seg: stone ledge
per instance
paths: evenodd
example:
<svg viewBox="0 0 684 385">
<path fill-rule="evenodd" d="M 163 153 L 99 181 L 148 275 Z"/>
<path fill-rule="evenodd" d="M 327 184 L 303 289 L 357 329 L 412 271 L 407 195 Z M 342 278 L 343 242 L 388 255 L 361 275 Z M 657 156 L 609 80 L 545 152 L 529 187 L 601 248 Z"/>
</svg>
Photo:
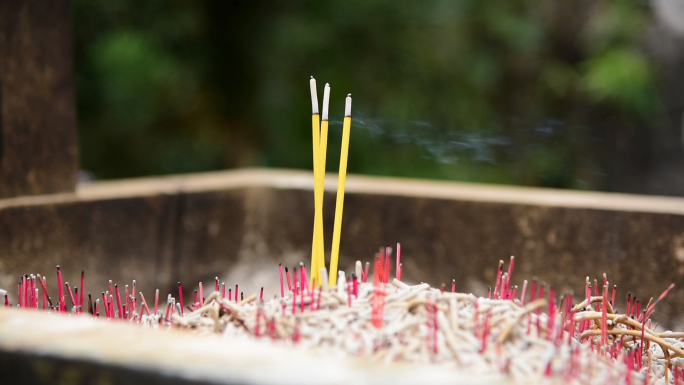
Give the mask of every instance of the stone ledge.
<svg viewBox="0 0 684 385">
<path fill-rule="evenodd" d="M 422 383 L 443 384 L 509 384 L 501 375 L 477 376 L 457 372 L 451 368 L 409 365 L 373 365 L 366 361 L 319 354 L 294 347 L 289 343 L 275 343 L 268 339 L 228 339 L 217 336 L 203 336 L 190 332 L 144 328 L 128 323 L 97 320 L 84 316 L 71 316 L 60 314 L 48 314 L 32 311 L 0 308 L 0 379 L 2 383 L 47 384 L 61 383 L 76 384 L 110 383 L 183 385 L 190 384 L 353 384 L 369 384 L 390 383 L 398 385 Z"/>
</svg>

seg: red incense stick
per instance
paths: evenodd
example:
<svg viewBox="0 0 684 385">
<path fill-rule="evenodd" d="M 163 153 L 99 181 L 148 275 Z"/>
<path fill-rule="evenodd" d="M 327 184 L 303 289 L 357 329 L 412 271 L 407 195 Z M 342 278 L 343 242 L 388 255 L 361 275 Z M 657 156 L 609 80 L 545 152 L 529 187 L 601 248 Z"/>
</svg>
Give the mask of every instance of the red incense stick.
<svg viewBox="0 0 684 385">
<path fill-rule="evenodd" d="M 649 319 L 653 312 L 654 311 L 655 307 L 662 299 L 666 297 L 669 292 L 675 287 L 675 283 L 671 283 L 667 289 L 662 293 L 654 303 L 647 307 L 646 312 L 646 316 L 645 314 L 646 319 Z"/>
<path fill-rule="evenodd" d="M 81 273 L 80 290 L 80 296 L 79 303 L 81 306 L 80 312 L 83 312 L 83 308 L 85 292 L 84 287 L 85 280 L 84 276 L 84 272 L 83 269 Z"/>
<path fill-rule="evenodd" d="M 591 297 L 591 286 L 590 279 L 587 275 L 586 279 L 585 290 L 585 299 L 587 302 L 587 306 L 589 305 Z"/>
<path fill-rule="evenodd" d="M 142 315 L 143 309 L 146 311 L 147 315 L 149 315 L 151 314 L 149 308 L 142 292 L 140 292 L 141 302 L 141 310 L 140 312 Z"/>
<path fill-rule="evenodd" d="M 401 266 L 401 247 L 400 243 L 397 243 L 396 250 L 396 278 L 401 281 L 401 273 L 402 275 Z"/>
<path fill-rule="evenodd" d="M 602 307 L 601 330 L 601 346 L 605 346 L 608 342 L 607 337 L 608 336 L 607 331 L 607 313 L 608 287 L 604 284 L 603 290 Z"/>
<path fill-rule="evenodd" d="M 74 295 L 68 282 L 66 282 L 65 285 L 67 289 L 69 296 L 73 306 L 77 306 L 77 302 L 75 300 Z"/>
<path fill-rule="evenodd" d="M 285 267 L 285 273 L 287 281 L 288 290 L 291 292 L 293 289 L 291 284 L 290 275 L 287 267 Z"/>
<path fill-rule="evenodd" d="M 169 294 L 167 298 L 167 303 L 164 320 L 167 322 L 169 322 L 169 318 L 172 306 L 171 303 L 171 295 Z"/>
<path fill-rule="evenodd" d="M 594 296 L 598 297 L 599 296 L 598 287 L 598 283 L 597 279 L 594 279 L 593 285 L 594 289 Z"/>
<path fill-rule="evenodd" d="M 279 263 L 279 274 L 280 284 L 281 298 L 285 297 L 284 296 L 284 285 L 283 272 L 283 268 L 282 263 Z"/>
<path fill-rule="evenodd" d="M 30 294 L 31 296 L 30 307 L 35 308 L 37 308 L 38 298 L 35 281 L 35 276 L 31 275 L 29 282 L 30 284 Z"/>
<path fill-rule="evenodd" d="M 109 318 L 109 314 L 107 304 L 106 297 L 106 293 L 104 292 L 102 292 L 103 306 L 105 306 L 105 318 Z"/>
<path fill-rule="evenodd" d="M 28 290 L 27 277 L 25 274 L 22 278 L 22 287 L 22 303 L 23 307 L 29 307 L 28 296 Z"/>
<path fill-rule="evenodd" d="M 485 315 L 485 317 L 484 322 L 482 330 L 482 342 L 481 346 L 480 353 L 482 353 L 486 350 L 487 344 L 486 345 L 489 328 L 490 314 L 488 311 Z"/>
<path fill-rule="evenodd" d="M 507 299 L 508 285 L 508 273 L 503 273 L 502 277 L 501 278 L 501 284 L 499 292 L 499 297 L 497 298 L 503 299 Z"/>
<path fill-rule="evenodd" d="M 39 277 L 38 278 L 38 279 L 43 289 L 43 310 L 46 310 L 49 297 L 48 298 L 47 291 L 45 290 L 45 286 L 46 286 L 43 280 L 43 278 Z"/>
<path fill-rule="evenodd" d="M 354 274 L 352 274 L 353 288 L 353 294 L 357 299 L 358 297 L 358 277 Z"/>
<path fill-rule="evenodd" d="M 300 286 L 301 290 L 307 289 L 305 290 L 309 291 L 309 285 L 307 284 L 308 280 L 304 263 L 300 263 L 300 273 L 301 281 Z"/>
<path fill-rule="evenodd" d="M 304 287 L 307 286 L 305 282 L 303 280 L 304 268 L 300 268 L 300 281 L 304 283 L 299 286 L 300 300 L 300 312 L 303 313 L 304 311 Z"/>
<path fill-rule="evenodd" d="M 58 287 L 59 303 L 59 311 L 62 312 L 66 311 L 66 306 L 65 302 L 63 284 L 61 270 L 59 265 L 57 265 L 57 283 Z"/>
<path fill-rule="evenodd" d="M 536 293 L 537 277 L 533 277 L 533 279 L 530 286 L 530 300 L 528 301 L 533 302 L 536 298 Z"/>
<path fill-rule="evenodd" d="M 132 300 L 131 298 L 133 310 L 137 309 L 137 294 L 136 296 L 137 291 L 136 284 L 136 280 L 132 280 L 132 292 L 131 290 Z"/>
<path fill-rule="evenodd" d="M 631 311 L 631 313 L 627 315 L 631 316 L 630 317 L 634 319 L 638 319 L 638 315 L 640 312 L 640 303 L 639 299 L 635 296 L 633 299 L 633 303 Z"/>
<path fill-rule="evenodd" d="M 117 283 L 114 286 L 116 295 L 118 311 L 119 312 L 118 317 L 119 319 L 123 319 L 124 316 L 123 311 L 120 294 L 119 288 Z"/>
<path fill-rule="evenodd" d="M 184 307 L 183 294 L 181 282 L 180 281 L 176 284 L 178 285 L 179 299 L 180 306 L 181 310 L 180 311 L 180 315 L 183 316 L 184 314 Z"/>
<path fill-rule="evenodd" d="M 525 300 L 527 288 L 528 282 L 527 280 L 524 280 L 523 285 L 522 291 L 520 299 L 521 303 L 521 307 L 525 305 Z"/>
<path fill-rule="evenodd" d="M 127 309 L 130 309 L 130 300 L 129 289 L 128 285 L 125 285 L 124 296 L 125 301 L 124 302 L 124 319 L 127 319 Z"/>
<path fill-rule="evenodd" d="M 515 259 L 514 256 L 511 256 L 510 258 L 508 272 L 508 276 L 507 283 L 510 283 L 512 278 L 512 271 L 513 273 Z"/>
<path fill-rule="evenodd" d="M 44 285 L 43 289 L 45 293 L 47 296 L 48 303 L 50 308 L 54 307 L 54 305 L 49 294 L 47 290 L 47 277 L 43 276 L 42 283 L 42 285 Z"/>
<path fill-rule="evenodd" d="M 499 266 L 497 271 L 497 275 L 496 279 L 494 292 L 493 294 L 493 298 L 497 300 L 499 292 L 501 277 L 502 279 L 502 274 L 503 264 L 504 264 L 503 260 L 499 260 Z"/>
<path fill-rule="evenodd" d="M 385 262 L 384 269 L 385 267 L 384 274 L 384 279 L 385 283 L 389 283 L 390 271 L 390 261 L 391 253 L 392 249 L 390 248 L 388 243 L 384 250 Z"/>
<path fill-rule="evenodd" d="M 155 317 L 158 313 L 159 294 L 159 289 L 156 289 L 155 294 L 154 312 Z"/>
</svg>

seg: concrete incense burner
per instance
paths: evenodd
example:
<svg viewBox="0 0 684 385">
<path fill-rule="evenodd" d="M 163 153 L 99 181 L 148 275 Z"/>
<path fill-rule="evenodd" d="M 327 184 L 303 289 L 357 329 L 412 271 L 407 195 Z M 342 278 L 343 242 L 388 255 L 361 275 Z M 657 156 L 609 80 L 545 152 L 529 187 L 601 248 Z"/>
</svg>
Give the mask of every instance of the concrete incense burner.
<svg viewBox="0 0 684 385">
<path fill-rule="evenodd" d="M 210 295 L 205 297 L 201 281 L 190 304 L 183 308 L 183 289 L 179 282 L 177 298 L 169 294 L 165 305 L 160 308 L 158 290 L 153 304 L 125 289 L 124 302 L 117 285 L 102 293 L 102 305 L 91 297 L 88 303 L 65 283 L 69 296 L 60 290 L 55 301 L 46 293 L 45 277 L 23 276 L 18 286 L 18 307 L 25 309 L 49 309 L 52 314 L 12 310 L 6 293 L 6 308 L 0 315 L 0 343 L 2 372 L 8 380 L 18 380 L 28 376 L 38 381 L 77 372 L 76 383 L 103 378 L 124 382 L 172 376 L 164 382 L 287 383 L 296 377 L 298 383 L 339 383 L 341 379 L 357 381 L 411 383 L 429 378 L 431 383 L 453 383 L 455 373 L 466 383 L 517 383 L 530 381 L 556 383 L 684 383 L 684 333 L 658 332 L 649 319 L 656 306 L 675 285 L 671 285 L 656 301 L 649 301 L 641 314 L 638 300 L 628 295 L 625 314 L 615 312 L 616 286 L 611 289 L 605 273 L 600 292 L 587 276 L 584 300 L 574 301 L 571 293 L 558 300 L 554 288 L 525 280 L 521 289 L 511 283 L 515 259 L 511 257 L 507 271 L 500 260 L 494 287 L 485 297 L 455 292 L 455 281 L 450 292 L 424 283 L 410 286 L 391 274 L 401 274 L 401 255 L 397 255 L 394 271 L 389 267 L 393 250 L 386 246 L 375 256 L 372 268 L 357 261 L 349 277 L 341 271 L 335 287 L 310 285 L 303 263 L 294 269 L 291 277 L 287 269 L 279 268 L 280 293 L 264 300 L 263 287 L 258 294 L 233 296 L 217 277 Z M 34 376 L 40 367 L 51 375 Z M 62 275 L 58 266 L 57 281 L 61 288 Z M 395 376 L 403 371 L 412 375 Z"/>
<path fill-rule="evenodd" d="M 351 121 L 351 97 L 347 98 L 339 179 L 326 181 L 325 170 L 328 86 L 324 96 L 323 120 L 319 122 L 315 82 L 312 78 L 314 175 L 289 171 L 253 170 L 83 185 L 74 193 L 0 200 L 0 234 L 1 288 L 17 287 L 17 295 L 0 312 L 0 375 L 7 379 L 39 382 L 59 376 L 69 382 L 87 382 L 102 375 L 116 381 L 193 381 L 239 383 L 418 382 L 453 383 L 454 374 L 467 383 L 495 383 L 539 381 L 574 383 L 681 383 L 682 333 L 664 332 L 650 321 L 657 304 L 667 326 L 682 310 L 667 303 L 683 304 L 681 291 L 661 287 L 664 280 L 674 282 L 683 274 L 684 203 L 681 199 L 572 192 L 346 176 L 346 149 Z M 514 259 L 493 269 L 487 256 L 499 255 L 520 250 L 515 277 L 535 274 L 556 285 L 547 287 L 540 280 L 522 281 L 513 278 Z M 383 242 L 388 238 L 405 239 L 403 261 L 399 248 L 384 247 L 365 265 L 354 257 L 369 255 L 368 246 Z M 621 308 L 616 285 L 633 288 L 640 298 L 662 292 L 658 299 L 642 303 L 630 294 Z M 55 281 L 34 273 L 50 271 L 57 263 L 89 272 L 67 277 L 58 266 Z M 653 256 L 647 264 L 625 263 L 625 254 Z M 606 270 L 617 277 L 611 285 L 607 278 L 591 281 L 585 276 Z M 327 266 L 324 242 L 333 221 L 331 260 Z M 199 282 L 196 290 L 181 286 L 180 282 Z M 420 281 L 453 283 L 436 288 Z M 13 309 L 46 309 L 55 315 Z M 346 208 L 345 227 L 341 226 L 343 204 Z M 205 349 L 210 358 L 196 352 Z M 300 262 L 311 256 L 308 266 Z"/>
</svg>

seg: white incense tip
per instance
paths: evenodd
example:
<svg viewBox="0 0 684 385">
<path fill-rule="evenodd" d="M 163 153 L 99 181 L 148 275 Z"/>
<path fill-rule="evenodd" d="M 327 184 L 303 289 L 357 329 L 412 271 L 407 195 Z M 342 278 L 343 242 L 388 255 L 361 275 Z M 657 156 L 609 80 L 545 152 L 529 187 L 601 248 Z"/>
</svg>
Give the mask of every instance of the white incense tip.
<svg viewBox="0 0 684 385">
<path fill-rule="evenodd" d="M 342 271 L 338 271 L 337 287 L 337 291 L 338 295 L 343 296 L 344 296 L 346 287 L 345 288 L 346 282 L 346 277 L 344 272 Z"/>
<path fill-rule="evenodd" d="M 328 121 L 329 103 L 330 91 L 330 87 L 328 83 L 325 84 L 324 92 L 322 110 L 322 120 L 324 121 Z"/>
<path fill-rule="evenodd" d="M 316 85 L 316 80 L 312 77 L 311 76 L 310 85 L 311 94 L 312 110 L 312 114 L 318 114 L 319 112 L 318 101 Z"/>
<path fill-rule="evenodd" d="M 352 103 L 351 94 L 348 94 L 345 105 L 345 117 L 351 117 L 351 105 Z"/>
<path fill-rule="evenodd" d="M 7 291 L 0 289 L 0 297 L 4 297 L 7 293 Z"/>
<path fill-rule="evenodd" d="M 327 291 L 329 286 L 328 285 L 328 275 L 327 270 L 325 267 L 321 267 L 323 268 L 320 268 L 320 278 L 322 286 L 323 291 Z"/>
</svg>

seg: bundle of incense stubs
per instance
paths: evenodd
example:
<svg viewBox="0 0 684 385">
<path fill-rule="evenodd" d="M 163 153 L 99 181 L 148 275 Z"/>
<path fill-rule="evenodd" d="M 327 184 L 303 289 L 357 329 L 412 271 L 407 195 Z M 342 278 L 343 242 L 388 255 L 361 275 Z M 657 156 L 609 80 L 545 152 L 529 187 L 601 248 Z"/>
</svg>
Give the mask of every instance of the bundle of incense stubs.
<svg viewBox="0 0 684 385">
<path fill-rule="evenodd" d="M 486 297 L 455 292 L 455 280 L 449 292 L 444 284 L 435 289 L 426 283 L 411 285 L 396 278 L 400 255 L 393 270 L 390 265 L 393 250 L 386 246 L 378 252 L 371 263 L 356 262 L 353 273 L 339 272 L 336 286 L 324 283 L 319 287 L 310 284 L 303 263 L 290 270 L 280 266 L 280 294 L 266 299 L 263 291 L 246 297 L 235 288 L 235 293 L 217 278 L 207 297 L 200 281 L 193 298 L 184 304 L 181 284 L 176 298 L 169 293 L 165 304 L 159 304 L 159 290 L 149 305 L 142 293 L 135 295 L 136 282 L 120 291 L 118 284 L 111 286 L 102 294 L 103 301 L 87 299 L 66 282 L 54 302 L 47 291 L 45 276 L 21 276 L 17 305 L 21 308 L 36 309 L 137 324 L 153 328 L 173 328 L 223 336 L 234 339 L 264 339 L 296 349 L 306 349 L 325 354 L 362 359 L 373 366 L 394 363 L 430 365 L 452 368 L 454 372 L 498 374 L 519 383 L 540 382 L 579 384 L 684 384 L 684 333 L 657 330 L 651 319 L 655 307 L 674 286 L 668 287 L 654 302 L 652 297 L 642 309 L 638 299 L 629 294 L 623 308 L 615 303 L 617 287 L 611 287 L 604 273 L 603 282 L 586 280 L 586 291 L 576 299 L 570 292 L 558 298 L 554 288 L 534 280 L 524 282 L 521 288 L 511 284 L 514 258 L 505 272 L 500 260 L 496 281 Z M 59 267 L 57 282 L 63 280 Z M 56 317 L 53 322 L 62 322 L 63 317 Z M 6 293 L 5 306 L 11 306 Z"/>
<path fill-rule="evenodd" d="M 444 286 L 435 289 L 426 283 L 411 285 L 391 276 L 390 262 L 391 248 L 384 248 L 375 256 L 372 266 L 358 261 L 352 274 L 339 273 L 336 286 L 323 285 L 319 288 L 306 283 L 305 270 L 281 276 L 281 294 L 267 301 L 256 294 L 240 301 L 225 299 L 218 291 L 210 295 L 202 306 L 182 316 L 174 313 L 169 321 L 178 327 L 217 333 L 233 338 L 264 338 L 323 353 L 362 358 L 374 364 L 398 363 L 446 366 L 476 374 L 499 373 L 522 383 L 545 380 L 575 384 L 654 384 L 684 384 L 684 333 L 658 332 L 649 319 L 656 304 L 672 289 L 672 284 L 655 302 L 651 300 L 642 312 L 637 300 L 629 295 L 624 313 L 618 313 L 615 301 L 616 287 L 611 288 L 605 274 L 602 282 L 588 283 L 585 295 L 575 301 L 570 293 L 558 298 L 554 288 L 535 281 L 525 281 L 522 288 L 512 285 L 513 257 L 506 272 L 501 260 L 494 289 L 485 297 L 455 292 L 455 281 L 448 292 Z M 155 325 L 160 322 L 160 316 L 142 317 L 141 323 Z"/>
<path fill-rule="evenodd" d="M 329 116 L 330 85 L 326 83 L 324 88 L 322 114 L 319 115 L 318 97 L 315 78 L 311 77 L 310 84 L 312 107 L 312 134 L 313 154 L 314 200 L 315 209 L 311 259 L 311 285 L 319 287 L 323 284 L 323 275 L 327 274 L 321 270 L 326 270 L 325 259 L 325 247 L 323 231 L 323 199 L 326 163 Z M 329 272 L 328 284 L 332 286 L 336 285 L 340 244 L 345 188 L 351 121 L 351 93 L 346 98 L 343 125 L 341 153 L 339 166 L 338 183 Z"/>
</svg>

